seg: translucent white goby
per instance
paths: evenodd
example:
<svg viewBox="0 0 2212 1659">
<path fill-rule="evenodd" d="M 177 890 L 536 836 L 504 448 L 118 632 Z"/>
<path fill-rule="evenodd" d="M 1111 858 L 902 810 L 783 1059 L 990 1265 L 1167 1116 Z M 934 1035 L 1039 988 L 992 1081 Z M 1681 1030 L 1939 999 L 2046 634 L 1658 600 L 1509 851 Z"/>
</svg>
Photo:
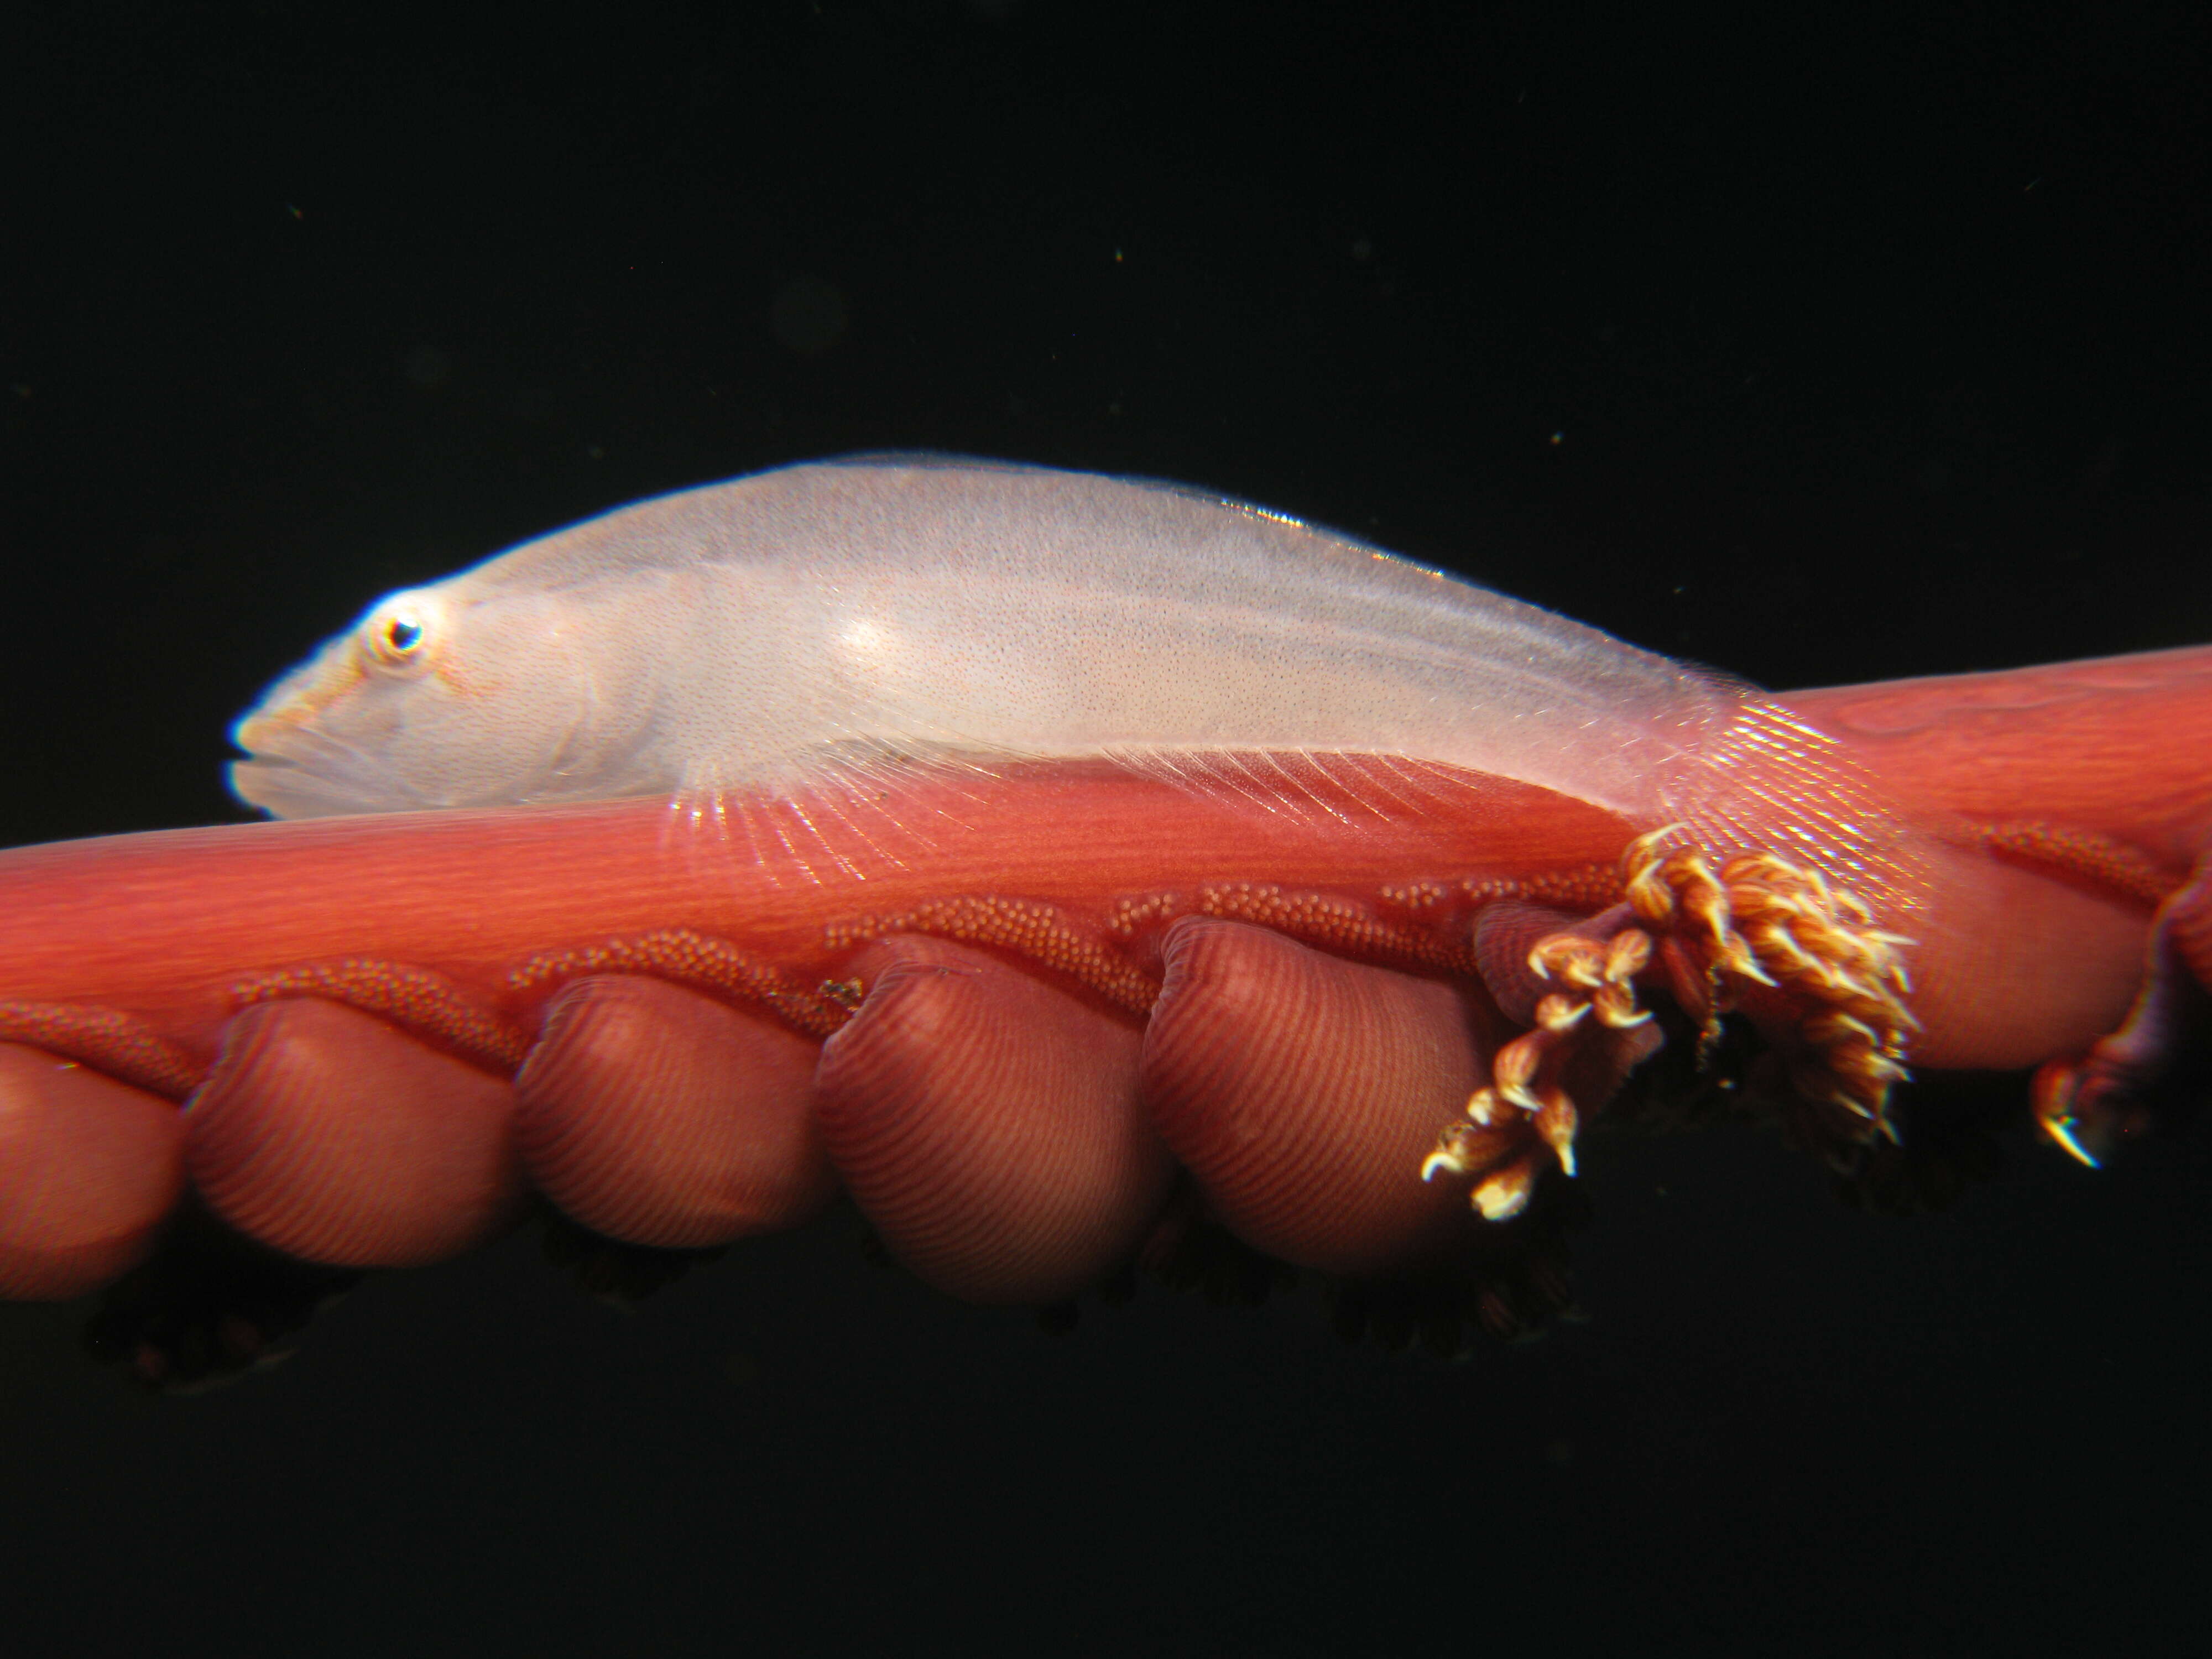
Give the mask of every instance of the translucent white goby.
<svg viewBox="0 0 2212 1659">
<path fill-rule="evenodd" d="M 1644 823 L 1694 814 L 1752 700 L 1735 684 L 1628 646 L 1593 629 L 1283 516 L 1178 486 L 925 455 L 801 465 L 645 501 L 520 546 L 443 581 L 391 594 L 275 686 L 236 726 L 233 787 L 248 803 L 284 817 L 659 794 L 696 800 L 730 788 L 799 787 L 921 761 L 1107 757 L 1146 770 L 1188 775 L 1224 751 L 1382 755 L 1504 775 L 1600 803 Z"/>
</svg>

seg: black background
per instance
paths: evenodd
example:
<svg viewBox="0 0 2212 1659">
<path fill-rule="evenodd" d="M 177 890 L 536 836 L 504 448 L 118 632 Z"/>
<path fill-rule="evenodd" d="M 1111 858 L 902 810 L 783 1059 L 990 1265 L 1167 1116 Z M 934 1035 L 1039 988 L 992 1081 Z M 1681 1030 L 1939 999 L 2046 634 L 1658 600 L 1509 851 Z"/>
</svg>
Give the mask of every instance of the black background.
<svg viewBox="0 0 2212 1659">
<path fill-rule="evenodd" d="M 825 453 L 917 446 L 1182 478 L 1333 523 L 1672 652 L 1789 686 L 2195 643 L 2212 634 L 2212 139 L 2203 9 L 1921 6 L 1573 12 L 1542 5 L 1097 4 L 926 0 L 346 8 L 270 3 L 15 9 L 0 26 L 0 291 L 1 840 L 22 842 L 225 818 L 223 726 L 267 680 L 380 592 L 632 497 Z M 1056 1338 L 1019 1313 L 964 1309 L 866 1264 L 848 1217 L 740 1249 L 625 1316 L 582 1297 L 521 1239 L 451 1267 L 375 1281 L 320 1318 L 288 1365 L 202 1399 L 142 1399 L 73 1351 L 81 1309 L 0 1309 L 0 1640 L 11 1652 L 495 1655 L 915 1652 L 2160 1652 L 2199 1621 L 2212 1155 L 2200 1130 L 2090 1176 L 2015 1136 L 2004 1176 L 1942 1216 L 1882 1220 L 1838 1208 L 1814 1167 L 1750 1133 L 1596 1146 L 1587 1176 L 1598 1218 L 1577 1244 L 1587 1321 L 1456 1365 L 1336 1345 L 1314 1291 L 1239 1310 L 1153 1290 Z"/>
</svg>

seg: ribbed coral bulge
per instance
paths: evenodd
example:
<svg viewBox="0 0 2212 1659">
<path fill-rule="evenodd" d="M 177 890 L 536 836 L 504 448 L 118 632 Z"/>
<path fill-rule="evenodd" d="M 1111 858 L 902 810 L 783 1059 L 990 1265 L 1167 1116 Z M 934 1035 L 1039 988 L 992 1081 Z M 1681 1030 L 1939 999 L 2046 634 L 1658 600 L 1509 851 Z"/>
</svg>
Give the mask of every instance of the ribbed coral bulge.
<svg viewBox="0 0 2212 1659">
<path fill-rule="evenodd" d="M 665 981 L 634 976 L 600 976 L 572 982 L 550 1004 L 538 1042 L 516 1079 L 518 1146 L 533 1182 L 572 1218 L 611 1238 L 659 1248 L 701 1248 L 798 1224 L 829 1199 L 835 1178 L 808 1109 L 818 1045 L 762 1012 L 741 1010 Z"/>
<path fill-rule="evenodd" d="M 521 1185 L 512 1133 L 513 1093 L 507 1081 L 423 1045 L 374 1018 L 336 1003 L 303 997 L 252 1006 L 232 1019 L 211 1076 L 187 1107 L 187 1164 L 192 1179 L 216 1212 L 247 1236 L 307 1261 L 344 1267 L 419 1266 L 453 1255 L 488 1238 L 512 1218 Z"/>
<path fill-rule="evenodd" d="M 59 1300 L 91 1290 L 129 1268 L 146 1252 L 183 1189 L 184 1125 L 174 1103 L 76 1064 L 19 1044 L 0 1044 L 0 1298 Z"/>
<path fill-rule="evenodd" d="M 1071 1294 L 1117 1264 L 1163 1201 L 1170 1170 L 1137 1097 L 1139 1031 L 1130 1018 L 1099 1009 L 972 947 L 924 938 L 896 938 L 868 949 L 854 964 L 867 993 L 854 1020 L 824 1045 L 815 1109 L 844 1183 L 892 1253 L 928 1283 L 970 1300 L 1044 1303 Z"/>
<path fill-rule="evenodd" d="M 1166 983 L 1146 1036 L 1143 1082 L 1162 1139 L 1196 1179 L 1212 1209 L 1246 1242 L 1296 1264 L 1356 1274 L 1416 1257 L 1464 1224 L 1465 1193 L 1412 1179 L 1442 1127 L 1460 1111 L 1481 1076 L 1483 1012 L 1451 986 L 1346 962 L 1249 925 L 1193 917 L 1176 923 L 1165 940 Z"/>
<path fill-rule="evenodd" d="M 1974 848 L 1936 844 L 1929 853 L 1943 898 L 1904 924 L 1917 944 L 1911 952 L 1914 1012 L 1923 1027 L 1913 1042 L 1913 1058 L 1921 1066 L 2002 1069 L 2028 1066 L 2055 1052 L 2079 1048 L 2114 1027 L 2135 997 L 2145 968 L 2150 908 L 2137 899 L 1993 859 Z"/>
</svg>

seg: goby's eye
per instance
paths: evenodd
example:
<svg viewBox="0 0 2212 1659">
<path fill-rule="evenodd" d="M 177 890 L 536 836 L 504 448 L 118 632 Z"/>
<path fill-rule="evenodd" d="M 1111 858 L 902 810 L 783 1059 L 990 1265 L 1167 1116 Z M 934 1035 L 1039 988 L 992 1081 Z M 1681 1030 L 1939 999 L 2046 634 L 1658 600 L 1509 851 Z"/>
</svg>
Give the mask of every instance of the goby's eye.
<svg viewBox="0 0 2212 1659">
<path fill-rule="evenodd" d="M 380 604 L 365 620 L 360 632 L 366 649 L 376 663 L 389 669 L 418 667 L 427 656 L 433 637 L 435 605 L 425 596 L 417 594 L 394 595 Z"/>
</svg>

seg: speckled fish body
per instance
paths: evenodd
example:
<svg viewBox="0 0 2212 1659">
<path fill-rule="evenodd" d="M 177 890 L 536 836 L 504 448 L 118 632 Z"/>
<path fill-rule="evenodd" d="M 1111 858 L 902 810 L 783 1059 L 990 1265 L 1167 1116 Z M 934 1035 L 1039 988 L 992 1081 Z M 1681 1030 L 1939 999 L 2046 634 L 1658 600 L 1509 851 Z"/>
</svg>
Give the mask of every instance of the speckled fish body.
<svg viewBox="0 0 2212 1659">
<path fill-rule="evenodd" d="M 1531 781 L 1644 820 L 1672 811 L 1686 760 L 1737 717 L 1741 690 L 1562 617 L 1283 516 L 1182 488 L 1036 468 L 923 457 L 803 465 L 649 501 L 519 547 L 440 583 L 391 595 L 273 689 L 237 726 L 236 793 L 279 817 L 556 801 L 811 784 L 920 761 L 1108 757 L 1150 772 L 1197 776 L 1223 754 L 1382 755 Z"/>
</svg>

